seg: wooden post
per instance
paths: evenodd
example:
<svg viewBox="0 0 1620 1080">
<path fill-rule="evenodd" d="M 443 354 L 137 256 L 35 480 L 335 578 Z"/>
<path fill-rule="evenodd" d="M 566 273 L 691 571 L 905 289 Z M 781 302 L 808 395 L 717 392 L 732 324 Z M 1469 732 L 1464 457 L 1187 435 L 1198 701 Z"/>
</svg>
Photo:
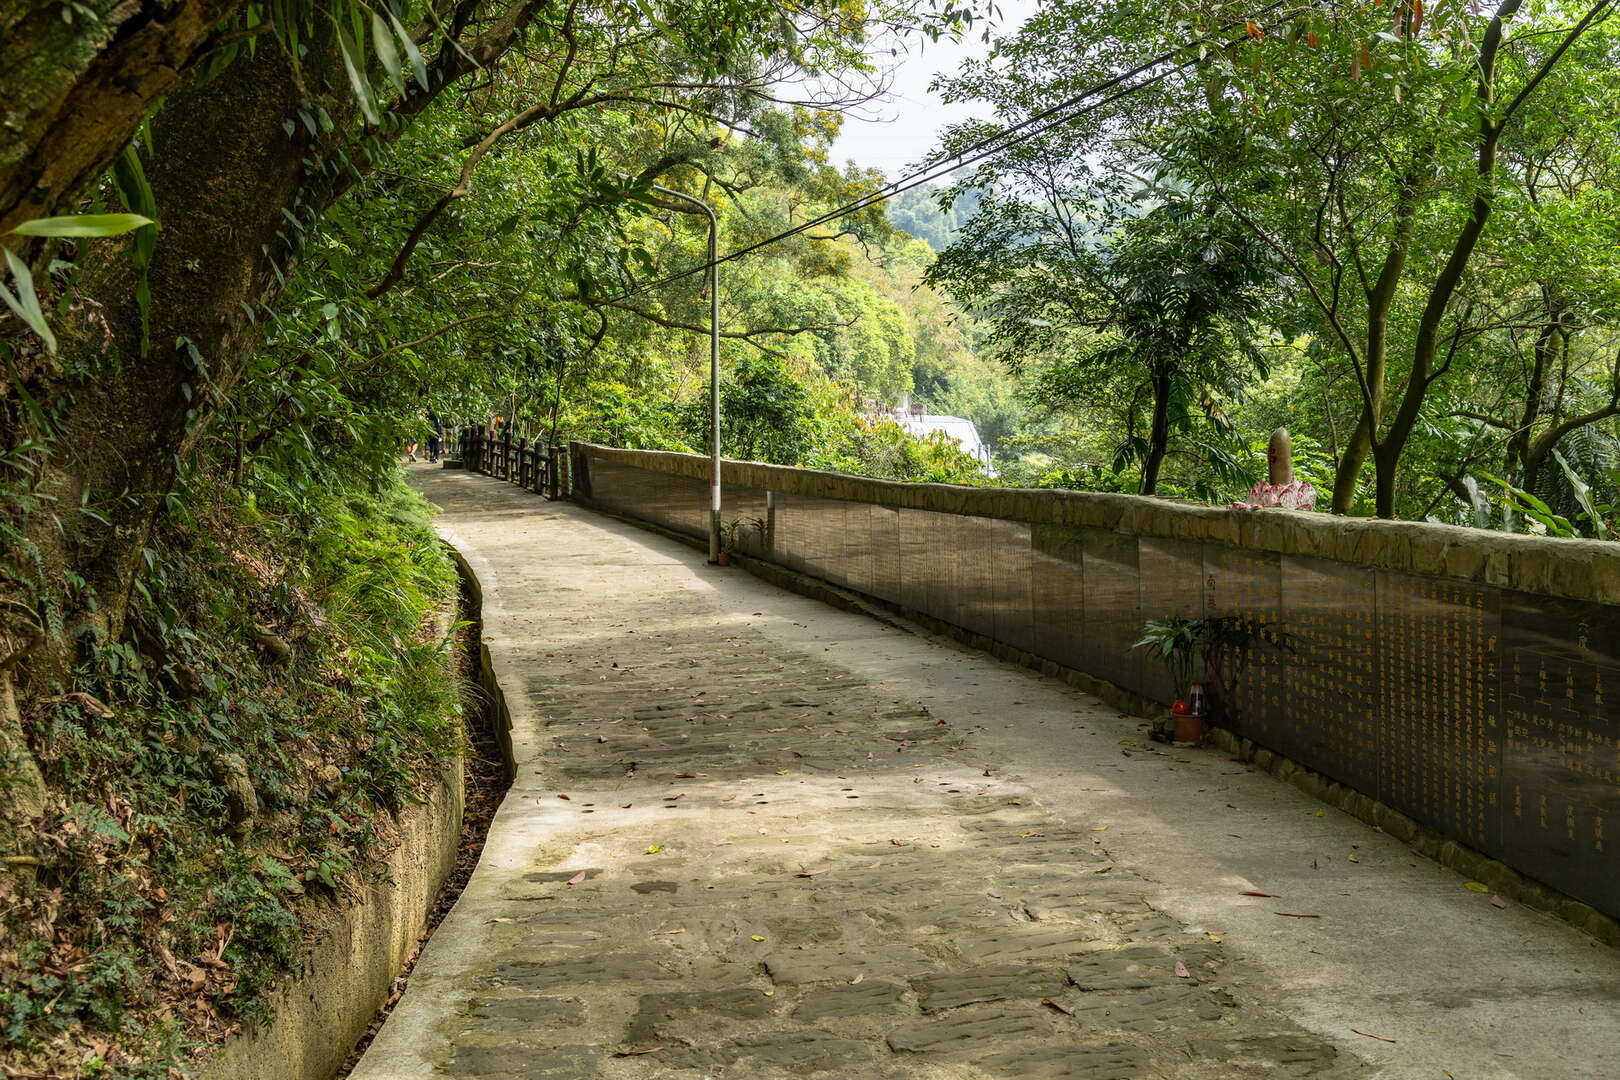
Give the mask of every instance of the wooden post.
<svg viewBox="0 0 1620 1080">
<path fill-rule="evenodd" d="M 547 461 L 548 479 L 546 496 L 549 500 L 556 501 L 562 497 L 562 478 L 560 468 L 560 447 L 555 444 L 548 447 Z"/>
</svg>

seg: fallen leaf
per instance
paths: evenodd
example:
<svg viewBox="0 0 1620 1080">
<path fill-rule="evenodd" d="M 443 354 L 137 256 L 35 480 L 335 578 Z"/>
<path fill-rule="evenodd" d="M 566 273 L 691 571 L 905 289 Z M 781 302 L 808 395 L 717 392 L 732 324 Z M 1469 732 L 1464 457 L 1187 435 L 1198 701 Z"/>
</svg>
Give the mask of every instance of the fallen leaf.
<svg viewBox="0 0 1620 1080">
<path fill-rule="evenodd" d="M 565 801 L 571 801 L 571 796 L 567 794 L 558 794 L 558 798 Z"/>
<path fill-rule="evenodd" d="M 1223 932 L 1205 931 L 1206 936 L 1211 940 L 1219 945 L 1223 940 Z"/>
<path fill-rule="evenodd" d="M 511 917 L 498 917 L 486 921 L 486 924 L 503 923 L 510 923 L 514 921 Z"/>
<path fill-rule="evenodd" d="M 567 880 L 565 884 L 571 886 L 583 883 L 587 878 L 588 871 L 582 870 L 573 877 Z"/>
<path fill-rule="evenodd" d="M 1492 906 L 1501 909 L 1505 909 L 1507 906 L 1506 902 L 1499 897 L 1493 896 L 1490 901 Z"/>
<path fill-rule="evenodd" d="M 766 996 L 774 996 L 776 990 L 772 989 L 765 989 L 761 992 Z"/>
<path fill-rule="evenodd" d="M 1102 874 L 1111 872 L 1114 866 L 1109 866 L 1098 869 L 1094 873 Z"/>
<path fill-rule="evenodd" d="M 683 928 L 682 928 L 656 932 L 651 936 L 661 936 L 682 934 L 687 931 Z"/>
<path fill-rule="evenodd" d="M 1073 1010 L 1057 1001 L 1051 998 L 1044 998 L 1041 1003 L 1058 1011 L 1066 1015 L 1073 1016 Z"/>
<path fill-rule="evenodd" d="M 1090 831 L 1105 831 L 1110 827 L 1106 825 L 1102 825 L 1104 826 L 1092 827 Z"/>
<path fill-rule="evenodd" d="M 1359 862 L 1359 857 L 1355 854 L 1350 854 L 1346 857 L 1348 861 L 1355 863 Z"/>
<path fill-rule="evenodd" d="M 719 842 L 712 842 L 711 846 L 731 846 L 732 842 L 721 841 Z"/>
<path fill-rule="evenodd" d="M 762 942 L 766 939 L 760 935 L 751 935 L 751 940 L 755 942 Z"/>
<path fill-rule="evenodd" d="M 1480 882 L 1472 881 L 1464 882 L 1464 888 L 1470 891 L 1482 894 L 1490 893 L 1490 887 Z"/>
<path fill-rule="evenodd" d="M 856 985 L 862 982 L 864 978 L 864 973 L 859 973 L 850 980 L 849 985 Z"/>
<path fill-rule="evenodd" d="M 663 850 L 661 845 L 657 844 L 650 844 L 645 850 L 644 854 L 657 854 Z"/>
<path fill-rule="evenodd" d="M 696 778 L 696 774 L 688 773 L 678 773 L 674 774 L 674 778 Z"/>
<path fill-rule="evenodd" d="M 86 692 L 79 691 L 67 694 L 63 699 L 76 705 L 85 712 L 102 719 L 109 719 L 114 718 L 115 714 L 111 708 L 94 696 Z"/>
<path fill-rule="evenodd" d="M 813 878 L 828 873 L 829 869 L 815 870 L 817 871 L 800 872 L 795 876 L 802 878 Z"/>
<path fill-rule="evenodd" d="M 619 1051 L 615 1052 L 613 1056 L 618 1057 L 626 1057 L 650 1054 L 659 1052 L 664 1048 L 660 1047 L 648 1048 L 649 1049 Z"/>
<path fill-rule="evenodd" d="M 1267 898 L 1274 898 L 1278 895 L 1259 891 L 1243 891 L 1238 895 Z"/>
<path fill-rule="evenodd" d="M 1182 961 L 1179 960 L 1175 962 L 1174 971 L 1175 975 L 1180 978 L 1190 978 L 1190 972 Z"/>
<path fill-rule="evenodd" d="M 1044 838 L 1045 834 L 1038 832 L 1030 832 L 1026 833 L 1020 833 L 1018 838 Z"/>
<path fill-rule="evenodd" d="M 1388 1043 L 1396 1043 L 1395 1039 L 1383 1036 L 1353 1028 L 1349 1029 L 1354 1033 Z"/>
<path fill-rule="evenodd" d="M 1319 809 L 1315 811 L 1314 816 L 1319 817 L 1325 817 L 1325 809 Z"/>
<path fill-rule="evenodd" d="M 1314 919 L 1322 917 L 1317 914 L 1306 914 L 1275 912 L 1274 914 L 1285 917 L 1302 918 L 1309 918 Z"/>
<path fill-rule="evenodd" d="M 777 775 L 788 775 L 788 770 L 784 769 L 775 770 Z"/>
</svg>

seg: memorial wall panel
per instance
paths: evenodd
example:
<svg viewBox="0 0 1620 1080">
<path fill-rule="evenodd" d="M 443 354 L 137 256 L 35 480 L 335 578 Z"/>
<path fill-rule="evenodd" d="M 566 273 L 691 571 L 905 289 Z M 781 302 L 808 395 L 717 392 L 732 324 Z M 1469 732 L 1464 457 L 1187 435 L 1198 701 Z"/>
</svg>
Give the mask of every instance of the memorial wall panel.
<svg viewBox="0 0 1620 1080">
<path fill-rule="evenodd" d="M 768 513 L 766 494 L 763 490 L 739 486 L 722 488 L 722 522 L 739 522 L 735 548 L 740 553 L 757 557 L 764 556 Z M 704 525 L 706 536 L 707 524 L 706 520 Z"/>
<path fill-rule="evenodd" d="M 1134 536 L 1107 531 L 1083 529 L 1083 571 L 1084 621 L 1082 629 L 1080 670 L 1134 692 L 1143 693 L 1143 664 L 1141 651 L 1130 648 L 1141 636 L 1142 619 L 1138 575 L 1139 544 Z"/>
<path fill-rule="evenodd" d="M 994 621 L 992 590 L 993 586 L 987 556 L 986 534 L 980 519 L 955 515 L 951 515 L 940 523 L 948 539 L 944 554 L 950 568 L 951 578 L 950 588 L 955 614 L 953 623 L 973 632 L 988 635 L 993 631 Z"/>
<path fill-rule="evenodd" d="M 902 541 L 899 509 L 871 504 L 870 508 L 871 568 L 871 594 L 885 601 L 898 604 L 902 602 Z"/>
<path fill-rule="evenodd" d="M 804 533 L 800 509 L 802 497 L 778 492 L 773 493 L 770 510 L 770 523 L 773 557 L 779 564 L 796 571 L 807 572 L 804 556 Z"/>
<path fill-rule="evenodd" d="M 1060 526 L 1042 524 L 1034 526 L 1031 539 L 1032 577 L 1032 641 L 1030 651 L 1041 657 L 1078 670 L 1085 670 L 1082 644 L 1086 630 L 1083 581 L 1083 530 Z"/>
<path fill-rule="evenodd" d="M 900 543 L 900 559 L 899 576 L 900 602 L 903 606 L 922 613 L 931 614 L 930 593 L 933 571 L 931 555 L 931 538 L 935 513 L 931 511 L 903 508 L 898 510 Z"/>
<path fill-rule="evenodd" d="M 960 578 L 959 551 L 962 542 L 957 515 L 936 513 L 930 516 L 928 530 L 929 585 L 927 614 L 957 626 L 965 625 L 962 613 L 964 608 Z"/>
<path fill-rule="evenodd" d="M 980 518 L 987 525 L 993 584 L 994 606 L 994 623 L 992 637 L 1016 648 L 1031 651 L 1034 644 L 1032 632 L 1032 585 L 1031 526 L 1026 523 L 989 518 Z"/>
<path fill-rule="evenodd" d="M 1606 911 L 1615 909 L 1620 891 L 1620 745 L 1620 608 L 1506 591 L 1502 598 L 1501 736 L 1504 742 L 1502 829 L 1505 860 Z"/>
<path fill-rule="evenodd" d="M 1204 672 L 1203 677 L 1219 699 L 1221 722 L 1239 733 L 1257 739 L 1273 737 L 1288 730 L 1284 685 L 1286 668 L 1282 627 L 1281 558 L 1276 552 L 1252 552 L 1220 544 L 1203 544 L 1204 617 L 1222 621 L 1216 624 L 1225 644 L 1218 650 L 1216 662 L 1221 670 Z"/>
<path fill-rule="evenodd" d="M 1380 800 L 1487 853 L 1501 851 L 1499 791 L 1502 764 L 1498 701 L 1499 685 L 1500 590 L 1443 579 L 1379 571 L 1376 577 L 1377 683 L 1379 687 L 1378 794 Z"/>
<path fill-rule="evenodd" d="M 1379 747 L 1376 637 L 1375 576 L 1372 569 L 1290 555 L 1281 560 L 1281 590 L 1286 676 L 1283 708 L 1268 718 L 1264 743 L 1340 781 L 1372 793 L 1379 788 Z"/>
<path fill-rule="evenodd" d="M 842 575 L 836 570 L 844 554 L 844 524 L 842 506 L 838 502 L 819 498 L 795 497 L 794 504 L 796 518 L 795 531 L 801 542 L 800 553 L 803 571 L 836 583 L 841 583 Z"/>
<path fill-rule="evenodd" d="M 872 564 L 874 555 L 872 529 L 873 505 L 862 502 L 843 502 L 845 538 L 844 555 L 842 560 L 843 584 L 850 589 L 866 593 L 872 592 Z"/>
<path fill-rule="evenodd" d="M 1192 542 L 1157 538 L 1142 538 L 1138 541 L 1139 553 L 1138 575 L 1140 616 L 1131 630 L 1126 646 L 1140 639 L 1143 621 L 1176 616 L 1199 619 L 1203 614 L 1203 561 L 1201 545 Z M 1141 694 L 1167 705 L 1177 698 L 1173 676 L 1162 662 L 1144 657 L 1141 667 Z"/>
</svg>

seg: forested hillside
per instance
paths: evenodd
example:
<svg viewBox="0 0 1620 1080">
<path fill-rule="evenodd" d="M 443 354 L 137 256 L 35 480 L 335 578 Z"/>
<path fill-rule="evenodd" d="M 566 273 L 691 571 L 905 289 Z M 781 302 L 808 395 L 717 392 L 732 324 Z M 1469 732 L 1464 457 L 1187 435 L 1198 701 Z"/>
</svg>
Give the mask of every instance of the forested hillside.
<svg viewBox="0 0 1620 1080">
<path fill-rule="evenodd" d="M 981 102 L 986 120 L 955 126 L 943 151 L 961 154 L 1002 130 L 1021 130 L 1021 140 L 959 172 L 941 198 L 987 193 L 927 277 L 980 319 L 983 354 L 1008 364 L 1046 418 L 1024 432 L 1032 454 L 1008 474 L 1056 484 L 1231 499 L 1254 480 L 1268 430 L 1286 424 L 1326 510 L 1609 537 L 1619 491 L 1614 420 L 1620 403 L 1620 41 L 1612 3 L 1503 3 L 1491 8 L 1421 5 L 1225 8 L 1189 19 L 1131 2 L 1091 5 L 1054 0 L 984 60 L 943 81 L 946 99 Z M 1115 81 L 1157 56 L 1138 77 Z"/>
</svg>

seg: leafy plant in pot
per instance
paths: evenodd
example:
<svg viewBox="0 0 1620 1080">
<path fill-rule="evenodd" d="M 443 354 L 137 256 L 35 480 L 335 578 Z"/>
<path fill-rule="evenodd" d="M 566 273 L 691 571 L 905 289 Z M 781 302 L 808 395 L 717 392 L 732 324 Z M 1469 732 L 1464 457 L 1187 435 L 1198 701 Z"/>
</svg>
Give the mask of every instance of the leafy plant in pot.
<svg viewBox="0 0 1620 1080">
<path fill-rule="evenodd" d="M 719 547 L 716 559 L 717 564 L 723 566 L 730 564 L 739 539 L 739 534 L 744 524 L 739 518 L 720 524 Z"/>
<path fill-rule="evenodd" d="M 1210 637 L 1210 620 L 1172 616 L 1164 619 L 1150 620 L 1143 625 L 1143 637 L 1131 647 L 1145 649 L 1148 657 L 1164 664 L 1172 677 L 1175 698 L 1171 718 L 1173 741 L 1178 742 L 1199 742 L 1204 736 L 1205 708 L 1202 684 L 1191 681 L 1195 665 L 1205 653 Z"/>
<path fill-rule="evenodd" d="M 720 524 L 720 545 L 716 560 L 718 565 L 730 565 L 742 534 L 747 529 L 755 529 L 764 538 L 767 528 L 767 524 L 764 519 L 757 518 L 748 520 L 736 519 Z"/>
</svg>

